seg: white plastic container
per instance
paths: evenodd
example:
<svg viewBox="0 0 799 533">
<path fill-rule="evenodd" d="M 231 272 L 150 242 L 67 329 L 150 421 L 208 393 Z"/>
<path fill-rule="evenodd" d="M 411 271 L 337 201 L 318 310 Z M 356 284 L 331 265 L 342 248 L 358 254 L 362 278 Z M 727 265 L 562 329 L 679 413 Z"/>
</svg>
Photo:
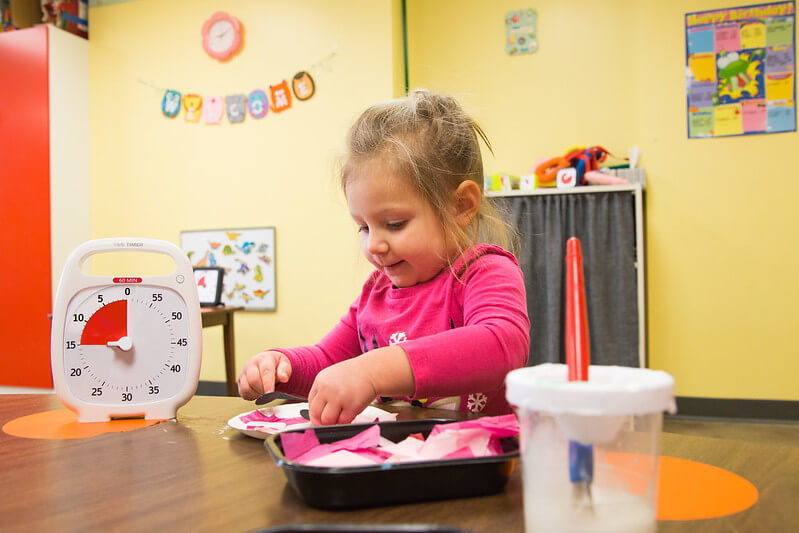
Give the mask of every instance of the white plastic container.
<svg viewBox="0 0 799 533">
<path fill-rule="evenodd" d="M 569 382 L 567 367 L 561 364 L 544 364 L 512 371 L 506 377 L 506 396 L 519 417 L 526 533 L 550 531 L 567 532 L 647 532 L 656 530 L 655 508 L 662 422 L 662 412 L 676 412 L 673 390 L 675 380 L 665 372 L 645 369 L 609 366 L 590 366 L 588 382 Z M 569 440 L 593 446 L 593 480 L 590 486 L 590 499 L 579 499 L 569 475 Z"/>
</svg>

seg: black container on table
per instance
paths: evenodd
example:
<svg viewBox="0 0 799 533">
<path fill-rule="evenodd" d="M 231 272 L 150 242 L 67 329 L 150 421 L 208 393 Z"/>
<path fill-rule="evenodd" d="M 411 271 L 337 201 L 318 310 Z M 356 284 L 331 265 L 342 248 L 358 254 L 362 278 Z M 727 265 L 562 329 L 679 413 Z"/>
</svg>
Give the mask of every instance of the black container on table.
<svg viewBox="0 0 799 533">
<path fill-rule="evenodd" d="M 280 433 L 265 439 L 266 448 L 283 471 L 291 485 L 300 497 L 313 507 L 330 510 L 369 507 L 494 494 L 504 490 L 519 455 L 519 446 L 517 437 L 508 437 L 500 440 L 504 454 L 493 456 L 412 462 L 392 463 L 347 467 L 318 467 L 305 465 L 286 459 L 283 453 Z M 376 423 L 382 436 L 394 442 L 400 442 L 411 434 L 422 433 L 426 439 L 435 425 L 456 422 L 456 420 L 438 420 L 434 419 Z M 320 444 L 324 444 L 349 438 L 365 430 L 373 424 L 313 427 Z M 301 433 L 307 429 L 298 429 L 283 433 Z"/>
<path fill-rule="evenodd" d="M 400 524 L 396 525 L 374 524 L 293 524 L 295 525 L 278 526 L 260 530 L 251 533 L 470 533 L 469 531 L 451 527 L 445 526 L 421 524 Z"/>
</svg>

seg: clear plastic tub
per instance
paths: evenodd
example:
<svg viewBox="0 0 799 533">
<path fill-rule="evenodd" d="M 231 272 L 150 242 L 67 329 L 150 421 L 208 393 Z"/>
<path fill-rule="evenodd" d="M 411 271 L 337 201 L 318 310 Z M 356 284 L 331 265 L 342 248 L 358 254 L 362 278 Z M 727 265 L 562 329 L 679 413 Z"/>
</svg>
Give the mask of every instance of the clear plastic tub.
<svg viewBox="0 0 799 533">
<path fill-rule="evenodd" d="M 507 375 L 507 399 L 515 407 L 520 423 L 520 441 L 522 462 L 525 524 L 527 533 L 542 531 L 580 532 L 584 531 L 621 533 L 656 531 L 655 513 L 658 465 L 663 411 L 675 412 L 672 377 L 665 372 L 626 367 L 590 366 L 588 382 L 569 382 L 566 364 L 545 364 L 513 371 Z M 593 461 L 593 478 L 588 488 L 575 486 L 570 477 L 570 441 L 589 446 Z"/>
</svg>

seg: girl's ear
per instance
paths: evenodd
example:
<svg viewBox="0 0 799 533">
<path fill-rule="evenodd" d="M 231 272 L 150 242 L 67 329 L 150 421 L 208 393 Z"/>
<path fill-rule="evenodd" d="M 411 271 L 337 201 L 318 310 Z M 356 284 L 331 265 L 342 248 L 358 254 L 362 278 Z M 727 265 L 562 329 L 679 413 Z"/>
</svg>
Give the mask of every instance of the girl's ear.
<svg viewBox="0 0 799 533">
<path fill-rule="evenodd" d="M 454 200 L 455 218 L 456 222 L 461 229 L 465 228 L 469 225 L 479 209 L 481 201 L 482 195 L 480 188 L 475 181 L 465 180 L 458 187 L 454 193 Z"/>
</svg>

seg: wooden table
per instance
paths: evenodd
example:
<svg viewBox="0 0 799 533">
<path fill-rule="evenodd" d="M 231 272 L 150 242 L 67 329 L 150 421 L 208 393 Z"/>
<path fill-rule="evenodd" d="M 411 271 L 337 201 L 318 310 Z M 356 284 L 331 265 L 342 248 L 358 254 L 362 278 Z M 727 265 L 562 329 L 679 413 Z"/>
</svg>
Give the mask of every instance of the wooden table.
<svg viewBox="0 0 799 533">
<path fill-rule="evenodd" d="M 438 524 L 479 532 L 523 532 L 520 468 L 516 468 L 505 492 L 491 496 L 349 511 L 324 512 L 306 506 L 287 483 L 283 474 L 265 450 L 262 441 L 246 437 L 225 426 L 228 418 L 252 408 L 252 404 L 237 397 L 195 397 L 178 412 L 178 419 L 146 428 L 78 440 L 36 440 L 13 437 L 0 432 L 0 531 L 249 531 L 270 526 L 305 523 L 357 524 Z M 753 507 L 735 515 L 696 522 L 659 522 L 658 531 L 788 531 L 797 526 L 794 509 L 799 487 L 799 448 L 740 441 L 664 433 L 663 454 L 697 460 L 732 470 L 753 482 L 760 490 L 760 500 Z M 53 395 L 0 395 L 0 426 L 12 418 L 61 407 Z M 441 411 L 407 408 L 399 410 L 402 419 L 443 416 Z"/>
<path fill-rule="evenodd" d="M 226 391 L 228 396 L 237 396 L 237 391 L 235 361 L 234 330 L 234 312 L 244 309 L 244 307 L 233 307 L 224 306 L 220 307 L 209 307 L 201 308 L 202 324 L 202 328 L 219 325 L 223 326 L 223 335 L 226 379 Z"/>
</svg>

